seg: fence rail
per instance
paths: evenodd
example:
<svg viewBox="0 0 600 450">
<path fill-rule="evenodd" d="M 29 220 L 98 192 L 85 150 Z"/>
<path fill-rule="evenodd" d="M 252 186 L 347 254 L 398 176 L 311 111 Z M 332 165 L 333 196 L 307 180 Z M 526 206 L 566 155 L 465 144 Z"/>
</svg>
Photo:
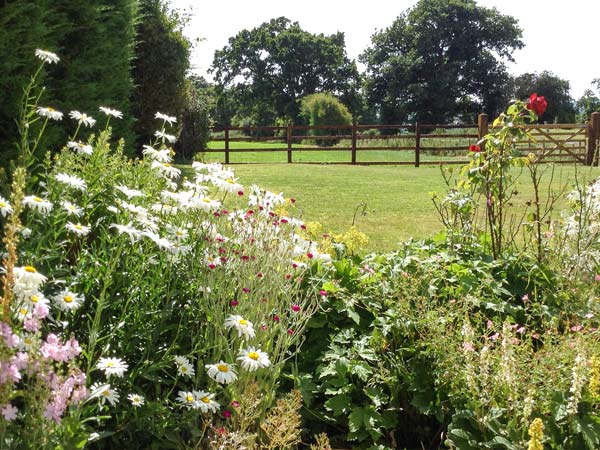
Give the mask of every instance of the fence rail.
<svg viewBox="0 0 600 450">
<path fill-rule="evenodd" d="M 346 155 L 346 161 L 326 161 L 331 164 L 414 164 L 416 168 L 423 164 L 460 164 L 466 162 L 465 156 L 471 144 L 475 144 L 488 133 L 489 126 L 487 114 L 480 114 L 477 124 L 437 124 L 365 125 L 360 124 L 344 125 L 308 126 L 302 125 L 251 127 L 231 127 L 214 129 L 211 141 L 224 143 L 222 149 L 206 149 L 206 153 L 222 153 L 226 164 L 241 162 L 230 160 L 233 153 L 261 153 L 286 152 L 288 164 L 294 162 L 294 153 L 309 152 L 333 152 Z M 592 113 L 588 124 L 538 124 L 526 125 L 533 139 L 514 143 L 516 148 L 524 153 L 534 153 L 540 160 L 556 162 L 573 162 L 597 166 L 600 134 L 600 113 Z M 358 155 L 375 155 L 375 152 L 384 153 L 392 160 L 359 160 Z M 257 144 L 247 148 L 236 148 L 236 144 L 250 142 Z"/>
</svg>

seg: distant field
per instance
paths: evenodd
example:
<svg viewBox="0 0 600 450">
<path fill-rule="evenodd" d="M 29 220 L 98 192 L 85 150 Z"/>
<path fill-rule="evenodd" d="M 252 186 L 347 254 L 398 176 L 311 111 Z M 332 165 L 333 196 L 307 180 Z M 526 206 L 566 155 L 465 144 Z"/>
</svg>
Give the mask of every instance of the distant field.
<svg viewBox="0 0 600 450">
<path fill-rule="evenodd" d="M 289 164 L 255 164 L 233 166 L 243 185 L 255 184 L 276 192 L 283 192 L 288 197 L 296 197 L 296 212 L 306 221 L 318 221 L 330 232 L 342 232 L 351 226 L 356 211 L 363 211 L 361 204 L 365 204 L 366 215 L 356 214 L 357 227 L 369 236 L 370 242 L 367 251 L 390 251 L 397 247 L 398 243 L 407 239 L 429 237 L 442 230 L 429 193 L 435 191 L 442 195 L 447 191 L 438 166 L 424 166 L 417 168 L 410 166 L 368 166 Z M 574 186 L 576 170 L 573 166 L 557 165 L 552 187 L 557 188 L 563 185 Z M 519 193 L 515 203 L 523 209 L 526 202 L 532 200 L 532 187 L 523 174 L 518 187 Z M 600 175 L 600 169 L 578 166 L 577 171 L 580 176 L 587 178 Z"/>
</svg>

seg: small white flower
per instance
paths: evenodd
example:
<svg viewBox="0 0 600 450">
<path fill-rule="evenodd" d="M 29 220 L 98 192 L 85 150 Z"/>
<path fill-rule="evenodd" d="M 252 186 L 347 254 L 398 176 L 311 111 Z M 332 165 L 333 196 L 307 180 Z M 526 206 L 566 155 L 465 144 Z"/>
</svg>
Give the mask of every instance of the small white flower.
<svg viewBox="0 0 600 450">
<path fill-rule="evenodd" d="M 4 217 L 5 217 L 13 212 L 13 209 L 9 202 L 1 196 L 0 197 L 0 214 Z"/>
<path fill-rule="evenodd" d="M 168 115 L 158 112 L 156 112 L 155 117 L 157 119 L 159 119 L 169 123 L 171 125 L 177 121 L 176 118 L 177 117 L 169 116 Z"/>
<path fill-rule="evenodd" d="M 36 49 L 35 52 L 35 56 L 40 59 L 44 62 L 49 64 L 56 63 L 60 61 L 60 59 L 55 53 L 48 51 L 40 49 Z"/>
<path fill-rule="evenodd" d="M 237 374 L 234 369 L 234 365 L 228 364 L 221 360 L 219 363 L 213 364 L 209 364 L 205 365 L 209 377 L 219 383 L 225 384 L 229 384 L 237 379 Z"/>
<path fill-rule="evenodd" d="M 63 209 L 68 213 L 66 214 L 77 216 L 75 217 L 80 217 L 83 211 L 83 209 L 74 204 L 66 200 L 61 202 L 61 205 Z"/>
<path fill-rule="evenodd" d="M 113 406 L 117 404 L 119 400 L 119 395 L 116 389 L 111 388 L 110 384 L 94 383 L 90 388 L 91 392 L 88 398 L 99 398 L 102 405 L 107 401 Z"/>
<path fill-rule="evenodd" d="M 24 227 L 20 229 L 20 233 L 23 238 L 26 239 L 30 237 L 32 233 L 32 231 L 31 229 L 27 227 Z"/>
<path fill-rule="evenodd" d="M 229 315 L 224 322 L 224 326 L 228 329 L 234 328 L 238 332 L 238 336 L 247 339 L 255 337 L 255 332 L 252 323 L 239 315 Z"/>
<path fill-rule="evenodd" d="M 270 361 L 268 357 L 268 354 L 259 349 L 255 349 L 254 347 L 249 347 L 249 348 L 240 350 L 237 360 L 238 360 L 243 368 L 249 371 L 255 371 L 260 368 L 264 368 L 270 366 Z"/>
<path fill-rule="evenodd" d="M 214 395 L 203 391 L 193 391 L 193 395 L 195 400 L 193 407 L 195 409 L 200 409 L 204 413 L 210 412 L 214 413 L 217 412 L 220 407 L 219 403 L 213 400 Z"/>
<path fill-rule="evenodd" d="M 63 173 L 59 173 L 55 175 L 55 179 L 59 182 L 67 185 L 73 188 L 83 192 L 87 189 L 87 185 L 85 181 L 81 178 Z"/>
<path fill-rule="evenodd" d="M 127 186 L 121 184 L 116 187 L 116 189 L 123 193 L 126 196 L 130 199 L 136 197 L 144 197 L 145 195 L 142 191 L 135 189 L 128 188 Z"/>
<path fill-rule="evenodd" d="M 128 395 L 128 399 L 131 403 L 133 407 L 141 407 L 145 402 L 145 398 L 142 396 L 138 394 L 133 393 Z"/>
<path fill-rule="evenodd" d="M 74 233 L 79 236 L 86 236 L 91 230 L 92 229 L 88 226 L 82 225 L 79 223 L 75 224 L 71 222 L 67 222 L 65 226 L 67 230 Z"/>
<path fill-rule="evenodd" d="M 53 208 L 52 203 L 40 197 L 36 196 L 25 196 L 23 199 L 23 204 L 29 207 L 34 210 L 39 212 L 44 215 L 48 214 Z"/>
<path fill-rule="evenodd" d="M 73 150 L 78 153 L 88 155 L 92 155 L 93 151 L 93 147 L 80 141 L 76 142 L 72 141 L 68 141 L 70 142 L 67 142 L 67 147 Z"/>
<path fill-rule="evenodd" d="M 26 290 L 37 291 L 48 278 L 41 274 L 32 266 L 24 266 L 22 267 L 14 267 L 13 272 L 15 281 L 14 288 L 16 290 L 21 289 L 22 291 Z"/>
<path fill-rule="evenodd" d="M 187 391 L 179 391 L 178 394 L 177 401 L 188 408 L 192 408 L 194 405 L 196 399 L 193 392 Z"/>
<path fill-rule="evenodd" d="M 175 356 L 175 361 L 179 375 L 191 377 L 195 374 L 195 370 L 188 359 L 184 356 Z"/>
<path fill-rule="evenodd" d="M 92 127 L 95 125 L 96 121 L 93 117 L 87 115 L 76 110 L 74 110 L 69 112 L 69 116 L 80 124 L 82 124 L 88 127 Z"/>
<path fill-rule="evenodd" d="M 122 112 L 118 111 L 118 110 L 106 107 L 101 106 L 100 108 L 99 106 L 99 110 L 105 114 L 110 117 L 121 118 L 122 118 Z"/>
<path fill-rule="evenodd" d="M 164 140 L 164 141 L 168 141 L 169 143 L 173 143 L 177 140 L 176 136 L 165 133 L 162 131 L 158 130 L 155 132 L 155 136 L 160 138 Z"/>
<path fill-rule="evenodd" d="M 169 163 L 162 163 L 158 161 L 152 161 L 151 167 L 156 170 L 163 175 L 171 179 L 180 177 L 181 172 L 179 169 L 173 166 Z"/>
<path fill-rule="evenodd" d="M 137 241 L 142 235 L 141 231 L 132 226 L 131 222 L 126 225 L 115 224 L 111 224 L 109 228 L 116 228 L 119 234 L 127 234 L 131 240 L 133 242 Z"/>
<path fill-rule="evenodd" d="M 171 150 L 167 148 L 162 148 L 164 149 L 158 150 L 154 149 L 153 147 L 148 145 L 144 145 L 142 153 L 150 159 L 156 161 L 164 163 L 169 163 L 172 159 L 171 154 Z"/>
<path fill-rule="evenodd" d="M 63 117 L 63 113 L 54 109 L 50 107 L 38 107 L 36 111 L 39 116 L 53 120 L 60 121 Z"/>
<path fill-rule="evenodd" d="M 68 290 L 64 290 L 53 297 L 53 299 L 59 308 L 63 311 L 69 311 L 74 310 L 80 307 L 84 301 L 83 297 Z"/>
<path fill-rule="evenodd" d="M 123 377 L 128 367 L 128 365 L 120 358 L 109 357 L 107 358 L 101 357 L 98 362 L 96 367 L 104 372 L 107 377 L 114 375 L 118 377 Z"/>
</svg>

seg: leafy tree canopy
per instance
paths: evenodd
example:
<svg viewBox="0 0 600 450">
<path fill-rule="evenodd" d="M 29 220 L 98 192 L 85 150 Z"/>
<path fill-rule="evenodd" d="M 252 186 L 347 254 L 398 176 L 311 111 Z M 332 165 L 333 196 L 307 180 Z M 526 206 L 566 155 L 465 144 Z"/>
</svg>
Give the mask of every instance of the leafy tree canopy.
<svg viewBox="0 0 600 450">
<path fill-rule="evenodd" d="M 588 121 L 592 112 L 600 112 L 600 78 L 593 80 L 591 88 L 585 90 L 583 96 L 577 101 L 578 117 L 578 122 L 582 123 Z"/>
<path fill-rule="evenodd" d="M 513 17 L 500 14 L 497 10 L 478 6 L 474 0 L 421 0 L 415 7 L 400 15 L 389 28 L 376 33 L 372 37 L 372 45 L 359 57 L 367 67 L 366 91 L 370 105 L 378 110 L 382 122 L 387 123 L 417 120 L 433 123 L 445 123 L 483 110 L 489 114 L 496 114 L 504 105 L 509 77 L 505 69 L 504 60 L 512 61 L 511 53 L 516 49 L 522 48 L 521 31 Z"/>
<path fill-rule="evenodd" d="M 340 32 L 329 36 L 310 33 L 301 29 L 299 24 L 280 16 L 251 30 L 243 30 L 229 40 L 229 45 L 215 52 L 212 70 L 215 79 L 222 89 L 235 88 L 238 99 L 236 107 L 238 115 L 251 116 L 256 124 L 271 124 L 279 117 L 287 117 L 296 121 L 299 113 L 298 99 L 313 93 L 326 91 L 336 94 L 346 103 L 351 103 L 356 90 L 355 86 L 358 72 L 354 63 L 346 57 L 344 34 Z"/>
<path fill-rule="evenodd" d="M 521 99 L 525 99 L 529 97 L 531 93 L 536 93 L 540 96 L 544 96 L 548 103 L 546 111 L 540 118 L 540 122 L 561 123 L 570 123 L 574 122 L 576 113 L 575 102 L 570 93 L 570 85 L 568 81 L 560 78 L 548 71 L 544 71 L 540 73 L 525 73 L 515 78 L 515 97 Z"/>
</svg>

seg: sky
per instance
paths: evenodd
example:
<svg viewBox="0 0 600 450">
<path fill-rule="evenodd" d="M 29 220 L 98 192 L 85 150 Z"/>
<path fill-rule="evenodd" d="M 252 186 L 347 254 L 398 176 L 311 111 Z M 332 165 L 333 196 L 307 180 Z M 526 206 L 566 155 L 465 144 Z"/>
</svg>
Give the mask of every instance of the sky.
<svg viewBox="0 0 600 450">
<path fill-rule="evenodd" d="M 301 28 L 312 33 L 332 34 L 340 31 L 345 33 L 347 56 L 355 60 L 371 43 L 372 34 L 391 25 L 397 16 L 414 5 L 417 0 L 371 0 L 356 2 L 345 0 L 226 0 L 206 2 L 197 0 L 171 0 L 171 6 L 189 13 L 191 18 L 184 32 L 189 39 L 196 42 L 192 54 L 192 71 L 211 79 L 207 72 L 212 62 L 215 50 L 221 49 L 228 44 L 228 39 L 243 29 L 252 29 L 275 17 L 284 16 L 293 21 L 299 22 Z M 506 65 L 512 75 L 547 70 L 570 82 L 572 96 L 577 99 L 589 88 L 593 79 L 600 77 L 600 0 L 478 0 L 479 6 L 494 7 L 502 13 L 515 17 L 523 31 L 524 48 L 512 54 L 516 62 Z"/>
</svg>

